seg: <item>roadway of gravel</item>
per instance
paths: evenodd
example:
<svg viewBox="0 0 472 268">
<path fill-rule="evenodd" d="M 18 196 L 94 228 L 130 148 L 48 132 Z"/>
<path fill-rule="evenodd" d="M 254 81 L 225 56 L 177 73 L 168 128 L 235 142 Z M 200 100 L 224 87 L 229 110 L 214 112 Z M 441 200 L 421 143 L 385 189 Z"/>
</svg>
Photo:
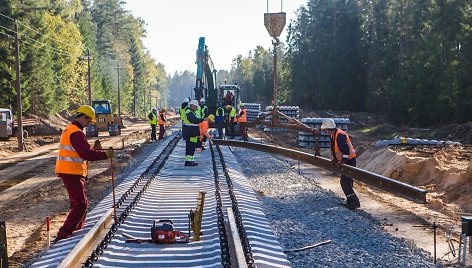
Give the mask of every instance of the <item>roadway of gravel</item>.
<svg viewBox="0 0 472 268">
<path fill-rule="evenodd" d="M 293 267 L 428 267 L 441 267 L 441 265 L 435 266 L 430 254 L 403 239 L 394 237 L 383 230 L 380 222 L 363 210 L 351 211 L 340 205 L 342 200 L 333 193 L 320 187 L 315 180 L 307 179 L 291 170 L 288 162 L 265 153 L 239 148 L 234 148 L 234 152 L 242 168 L 243 172 L 255 190 L 274 232 L 278 237 L 284 249 L 297 248 L 332 239 L 332 243 L 308 250 L 286 254 Z"/>
</svg>

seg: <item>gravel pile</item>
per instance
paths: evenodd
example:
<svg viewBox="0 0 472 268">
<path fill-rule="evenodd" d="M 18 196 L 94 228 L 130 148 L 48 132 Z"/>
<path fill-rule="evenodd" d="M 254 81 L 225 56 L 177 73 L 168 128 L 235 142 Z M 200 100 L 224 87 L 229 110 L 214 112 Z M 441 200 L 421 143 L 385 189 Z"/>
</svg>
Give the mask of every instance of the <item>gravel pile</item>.
<svg viewBox="0 0 472 268">
<path fill-rule="evenodd" d="M 239 148 L 234 148 L 235 155 L 242 168 L 243 172 L 256 192 L 260 193 L 258 197 L 267 216 L 274 233 L 278 236 L 283 249 L 297 248 L 332 239 L 332 243 L 303 251 L 286 254 L 293 267 L 422 267 L 435 267 L 431 255 L 404 239 L 396 238 L 383 231 L 380 222 L 362 210 L 351 211 L 341 205 L 342 200 L 333 193 L 319 187 L 315 180 L 307 179 L 292 171 L 285 160 L 265 153 Z"/>
</svg>

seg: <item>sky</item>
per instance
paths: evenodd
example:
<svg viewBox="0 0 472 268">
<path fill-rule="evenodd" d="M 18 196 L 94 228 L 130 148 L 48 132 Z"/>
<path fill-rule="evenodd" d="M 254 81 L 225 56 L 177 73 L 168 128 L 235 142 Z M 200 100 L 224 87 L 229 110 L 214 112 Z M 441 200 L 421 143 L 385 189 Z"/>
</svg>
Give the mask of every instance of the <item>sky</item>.
<svg viewBox="0 0 472 268">
<path fill-rule="evenodd" d="M 287 16 L 287 22 L 280 38 L 281 42 L 285 41 L 287 27 L 289 22 L 296 19 L 295 11 L 301 6 L 305 5 L 308 0 L 199 0 L 128 0 L 125 6 L 135 17 L 139 17 L 146 21 L 147 36 L 144 41 L 144 45 L 158 62 L 163 63 L 168 74 L 173 75 L 176 71 L 181 72 L 185 70 L 196 72 L 195 55 L 199 37 L 205 37 L 205 42 L 209 49 L 210 55 L 217 70 L 230 70 L 232 59 L 239 54 L 245 56 L 259 45 L 267 49 L 272 47 L 271 39 L 264 25 L 264 12 L 272 13 L 285 12 Z"/>
</svg>

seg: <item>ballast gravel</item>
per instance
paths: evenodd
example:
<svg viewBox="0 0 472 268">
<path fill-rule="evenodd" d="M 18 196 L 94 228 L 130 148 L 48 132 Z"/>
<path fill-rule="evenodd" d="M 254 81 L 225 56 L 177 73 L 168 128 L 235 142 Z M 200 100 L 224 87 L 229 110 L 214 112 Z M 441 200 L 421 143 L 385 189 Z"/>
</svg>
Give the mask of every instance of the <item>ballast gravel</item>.
<svg viewBox="0 0 472 268">
<path fill-rule="evenodd" d="M 341 205 L 342 200 L 333 193 L 320 187 L 314 178 L 305 178 L 291 170 L 287 162 L 282 158 L 261 152 L 239 148 L 233 148 L 236 157 L 241 166 L 243 172 L 253 187 L 266 214 L 272 229 L 279 238 L 280 243 L 284 249 L 291 249 L 303 247 L 331 239 L 332 243 L 307 250 L 286 254 L 293 267 L 403 267 L 416 267 L 420 268 L 431 267 L 442 267 L 439 265 L 435 266 L 431 255 L 404 239 L 397 238 L 383 231 L 381 223 L 366 212 L 362 210 L 351 211 Z M 324 176 L 315 174 L 312 176 Z"/>
</svg>

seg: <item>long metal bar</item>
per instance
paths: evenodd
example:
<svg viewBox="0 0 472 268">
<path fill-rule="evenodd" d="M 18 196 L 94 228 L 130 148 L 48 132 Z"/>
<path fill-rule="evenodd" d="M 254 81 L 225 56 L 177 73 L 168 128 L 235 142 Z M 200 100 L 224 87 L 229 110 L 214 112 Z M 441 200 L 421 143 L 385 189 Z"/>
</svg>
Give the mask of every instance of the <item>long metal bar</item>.
<svg viewBox="0 0 472 268">
<path fill-rule="evenodd" d="M 293 159 L 302 161 L 325 169 L 333 172 L 337 172 L 374 187 L 394 194 L 400 196 L 418 203 L 426 203 L 426 197 L 427 191 L 411 185 L 365 170 L 347 165 L 333 165 L 329 159 L 318 157 L 312 154 L 284 148 L 276 146 L 249 142 L 223 140 L 219 139 L 213 139 L 213 144 L 246 148 L 284 156 Z"/>
</svg>

